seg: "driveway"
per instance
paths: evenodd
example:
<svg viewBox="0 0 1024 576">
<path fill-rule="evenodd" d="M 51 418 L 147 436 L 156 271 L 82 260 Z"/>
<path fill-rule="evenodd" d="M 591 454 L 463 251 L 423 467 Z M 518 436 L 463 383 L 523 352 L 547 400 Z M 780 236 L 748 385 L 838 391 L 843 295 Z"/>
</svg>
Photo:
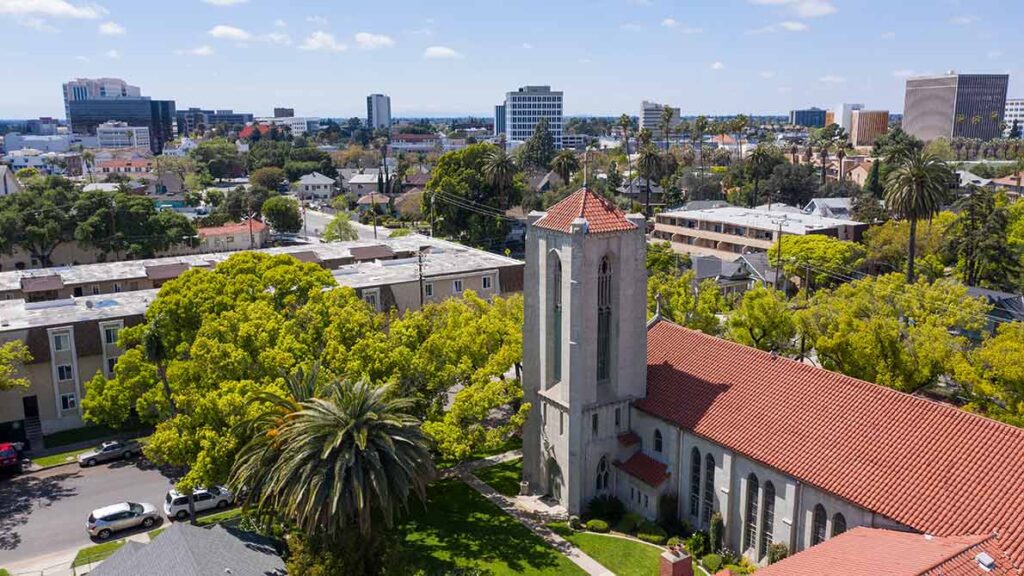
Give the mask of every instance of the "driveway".
<svg viewBox="0 0 1024 576">
<path fill-rule="evenodd" d="M 68 465 L 40 472 L 0 479 L 0 566 L 58 552 L 68 551 L 93 544 L 85 530 L 86 517 L 96 508 L 126 500 L 148 502 L 161 507 L 166 491 L 174 484 L 171 477 L 143 460 L 115 462 L 82 469 L 75 465 Z"/>
</svg>

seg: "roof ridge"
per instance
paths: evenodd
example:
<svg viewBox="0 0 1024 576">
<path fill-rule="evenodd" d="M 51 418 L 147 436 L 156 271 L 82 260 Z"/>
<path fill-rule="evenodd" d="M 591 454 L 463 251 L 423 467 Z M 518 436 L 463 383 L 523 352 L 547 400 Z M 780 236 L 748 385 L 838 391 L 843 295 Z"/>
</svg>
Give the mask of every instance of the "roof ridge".
<svg viewBox="0 0 1024 576">
<path fill-rule="evenodd" d="M 919 572 L 917 576 L 922 576 L 955 558 L 969 551 L 973 548 L 981 545 L 995 538 L 996 534 L 992 533 L 987 535 L 965 535 L 961 537 L 968 538 L 974 536 L 975 538 L 980 537 L 980 540 L 972 541 L 961 548 L 924 569 Z M 1007 558 L 1016 570 L 1016 568 L 1011 559 Z M 998 545 L 999 552 L 1005 554 Z M 957 538 L 959 537 L 946 537 L 949 539 Z"/>
</svg>

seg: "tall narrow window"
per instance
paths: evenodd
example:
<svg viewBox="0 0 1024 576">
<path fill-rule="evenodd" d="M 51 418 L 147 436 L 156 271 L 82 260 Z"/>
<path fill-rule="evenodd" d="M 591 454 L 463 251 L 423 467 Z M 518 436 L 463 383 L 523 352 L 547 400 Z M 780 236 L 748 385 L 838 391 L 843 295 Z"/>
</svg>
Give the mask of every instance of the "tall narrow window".
<svg viewBox="0 0 1024 576">
<path fill-rule="evenodd" d="M 710 519 L 713 512 L 715 496 L 714 490 L 715 474 L 715 460 L 711 454 L 707 454 L 705 458 L 704 485 L 704 504 L 702 518 L 702 526 L 710 526 Z"/>
<path fill-rule="evenodd" d="M 598 346 L 597 355 L 597 381 L 606 381 L 610 377 L 611 327 L 611 265 L 606 255 L 602 260 L 600 265 L 598 279 L 598 327 L 597 342 Z"/>
<path fill-rule="evenodd" d="M 555 259 L 551 277 L 551 284 L 549 288 L 551 294 L 552 318 L 552 382 L 561 381 L 562 365 L 562 275 L 560 259 L 556 252 L 552 252 L 551 256 Z"/>
<path fill-rule="evenodd" d="M 690 504 L 690 515 L 695 518 L 699 517 L 700 513 L 700 492 L 701 470 L 701 453 L 695 446 L 691 451 L 690 496 L 689 494 Z"/>
<path fill-rule="evenodd" d="M 844 515 L 840 513 L 833 514 L 832 523 L 831 536 L 834 537 L 839 535 L 843 533 L 847 530 L 847 526 L 846 521 Z"/>
<path fill-rule="evenodd" d="M 768 546 L 772 543 L 775 511 L 775 489 L 772 481 L 767 481 L 764 487 L 762 509 L 761 535 L 758 553 L 758 559 L 762 558 L 767 552 Z"/>
<path fill-rule="evenodd" d="M 822 542 L 826 539 L 826 530 L 827 514 L 824 508 L 821 504 L 816 504 L 813 511 L 812 536 L 811 546 L 816 545 Z"/>
<path fill-rule="evenodd" d="M 607 490 L 609 485 L 609 469 L 607 459 L 606 457 L 602 457 L 598 464 L 596 480 L 596 489 L 598 492 Z"/>
<path fill-rule="evenodd" d="M 654 446 L 654 451 L 659 453 L 663 452 L 663 440 L 662 433 L 657 428 L 654 432 L 653 442 Z"/>
<path fill-rule="evenodd" d="M 617 407 L 614 411 L 614 423 L 616 431 L 620 430 L 621 424 L 621 409 Z"/>
<path fill-rule="evenodd" d="M 758 500 L 759 482 L 756 475 L 752 473 L 748 476 L 747 482 L 745 520 L 745 528 L 743 536 L 742 550 L 746 550 L 757 545 Z"/>
</svg>

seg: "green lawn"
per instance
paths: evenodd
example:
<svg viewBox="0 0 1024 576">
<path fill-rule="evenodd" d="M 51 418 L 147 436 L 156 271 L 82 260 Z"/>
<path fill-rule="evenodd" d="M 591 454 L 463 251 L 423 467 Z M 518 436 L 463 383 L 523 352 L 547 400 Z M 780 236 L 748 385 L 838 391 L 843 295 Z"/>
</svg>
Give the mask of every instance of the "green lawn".
<svg viewBox="0 0 1024 576">
<path fill-rule="evenodd" d="M 413 516 L 400 527 L 403 536 L 402 557 L 417 570 L 413 574 L 427 575 L 459 573 L 498 576 L 523 574 L 537 576 L 584 575 L 583 571 L 513 518 L 506 514 L 459 480 L 445 480 L 433 484 L 428 490 L 428 501 L 425 509 L 415 504 Z M 409 576 L 407 571 L 402 571 L 401 576 Z"/>
<path fill-rule="evenodd" d="M 587 532 L 574 532 L 564 523 L 551 523 L 550 528 L 607 568 L 619 576 L 653 576 L 659 573 L 659 558 L 662 551 L 660 548 L 640 542 L 606 535 Z"/>
<path fill-rule="evenodd" d="M 92 449 L 91 447 L 82 449 L 59 453 L 31 459 L 33 463 L 41 467 L 48 467 L 75 461 L 77 456 L 78 455 Z"/>
<path fill-rule="evenodd" d="M 505 496 L 514 497 L 519 494 L 520 487 L 520 483 L 522 479 L 522 459 L 516 459 L 511 461 L 480 469 L 473 473 L 481 480 Z"/>
<path fill-rule="evenodd" d="M 166 526 L 164 527 L 158 528 L 147 533 L 151 541 L 168 528 Z"/>
<path fill-rule="evenodd" d="M 242 509 L 238 507 L 220 512 L 218 512 L 204 516 L 199 516 L 196 520 L 196 524 L 199 526 L 206 526 L 236 519 L 241 515 Z"/>
<path fill-rule="evenodd" d="M 120 430 L 115 430 L 105 426 L 93 425 L 56 432 L 52 434 L 44 436 L 45 445 L 49 448 L 53 448 L 85 441 L 89 441 L 108 438 L 122 434 L 133 432 L 140 434 L 144 434 L 150 432 L 152 428 L 141 427 L 132 429 Z"/>
<path fill-rule="evenodd" d="M 464 460 L 467 462 L 476 460 L 503 453 L 508 451 L 522 448 L 522 439 L 517 436 L 512 436 L 499 446 L 492 449 L 481 449 L 473 452 Z M 436 466 L 438 470 L 443 470 L 451 467 L 461 462 L 458 461 L 451 461 L 439 460 Z"/>
<path fill-rule="evenodd" d="M 124 545 L 125 540 L 117 540 L 83 548 L 79 550 L 72 564 L 73 567 L 76 567 L 103 560 L 115 553 L 119 549 Z"/>
</svg>

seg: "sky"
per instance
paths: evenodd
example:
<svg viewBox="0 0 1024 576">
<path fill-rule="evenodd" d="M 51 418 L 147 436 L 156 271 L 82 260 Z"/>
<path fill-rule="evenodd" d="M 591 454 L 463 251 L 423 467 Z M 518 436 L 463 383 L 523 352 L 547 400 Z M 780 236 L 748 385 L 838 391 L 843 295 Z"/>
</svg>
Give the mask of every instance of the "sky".
<svg viewBox="0 0 1024 576">
<path fill-rule="evenodd" d="M 779 113 L 810 106 L 833 108 L 841 102 L 859 102 L 871 109 L 902 110 L 906 76 L 942 72 L 1011 73 L 1009 97 L 1024 96 L 1024 85 L 1014 79 L 1024 41 L 1019 31 L 1024 5 L 1020 0 L 537 0 L 163 0 L 0 0 L 0 118 L 63 117 L 61 83 L 75 77 L 120 77 L 142 88 L 143 95 L 176 101 L 176 107 L 226 108 L 268 116 L 274 106 L 294 107 L 297 115 L 341 117 L 365 116 L 365 95 L 378 92 L 390 94 L 394 116 L 490 115 L 505 93 L 523 85 L 549 85 L 563 92 L 566 115 L 638 115 L 642 99 L 668 103 L 688 114 Z"/>
</svg>

